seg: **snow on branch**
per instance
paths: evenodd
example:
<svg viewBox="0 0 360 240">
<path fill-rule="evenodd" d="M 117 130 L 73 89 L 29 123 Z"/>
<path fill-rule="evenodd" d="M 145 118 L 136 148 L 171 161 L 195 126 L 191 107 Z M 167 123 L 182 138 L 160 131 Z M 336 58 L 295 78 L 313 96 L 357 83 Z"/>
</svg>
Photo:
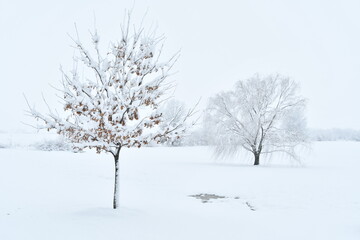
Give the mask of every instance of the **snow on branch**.
<svg viewBox="0 0 360 240">
<path fill-rule="evenodd" d="M 279 152 L 284 152 L 296 158 L 294 150 L 295 146 L 306 142 L 307 138 L 305 129 L 306 123 L 303 113 L 306 101 L 298 93 L 299 88 L 297 84 L 289 78 L 278 75 L 272 75 L 264 77 L 256 75 L 245 81 L 238 81 L 235 86 L 234 90 L 220 93 L 210 99 L 206 113 L 205 122 L 208 129 L 214 129 L 213 133 L 217 137 L 213 139 L 216 147 L 216 152 L 220 155 L 232 155 L 242 148 L 253 153 L 255 158 L 259 159 L 260 154 L 265 153 Z"/>
<path fill-rule="evenodd" d="M 89 51 L 79 38 L 78 32 L 76 38 L 72 37 L 77 54 L 74 60 L 74 68 L 68 72 L 61 69 L 63 75 L 62 82 L 62 88 L 58 90 L 63 103 L 64 114 L 59 114 L 52 112 L 50 106 L 48 113 L 44 114 L 39 112 L 28 104 L 29 108 L 29 114 L 43 123 L 36 128 L 41 129 L 54 130 L 59 134 L 65 136 L 77 149 L 90 148 L 95 148 L 98 152 L 105 151 L 114 153 L 118 147 L 139 147 L 150 144 L 152 142 L 158 143 L 175 138 L 180 138 L 190 125 L 187 120 L 195 113 L 193 109 L 169 119 L 164 118 L 160 107 L 169 97 L 170 90 L 174 89 L 174 84 L 167 79 L 172 75 L 171 71 L 179 56 L 178 52 L 166 60 L 162 60 L 163 42 L 163 36 L 156 36 L 154 32 L 146 33 L 143 28 L 131 28 L 130 14 L 121 29 L 121 36 L 120 41 L 111 44 L 108 50 L 103 54 L 99 47 L 100 38 L 96 29 L 91 34 L 92 47 L 94 51 Z M 79 64 L 90 70 L 86 76 L 80 75 L 78 69 Z"/>
</svg>

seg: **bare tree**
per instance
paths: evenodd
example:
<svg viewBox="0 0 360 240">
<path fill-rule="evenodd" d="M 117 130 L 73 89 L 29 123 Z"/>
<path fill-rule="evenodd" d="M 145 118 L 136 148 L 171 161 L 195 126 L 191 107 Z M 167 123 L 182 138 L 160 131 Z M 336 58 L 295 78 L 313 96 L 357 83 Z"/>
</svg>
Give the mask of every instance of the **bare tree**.
<svg viewBox="0 0 360 240">
<path fill-rule="evenodd" d="M 163 43 L 163 37 L 157 37 L 154 32 L 146 33 L 143 27 L 136 29 L 130 24 L 130 13 L 121 29 L 121 41 L 111 44 L 106 54 L 102 54 L 99 48 L 99 37 L 96 30 L 90 35 L 93 45 L 92 52 L 87 50 L 78 37 L 73 39 L 78 55 L 74 60 L 74 69 L 68 73 L 63 71 L 62 89 L 59 89 L 61 98 L 64 105 L 64 114 L 60 115 L 49 108 L 49 113 L 42 114 L 29 105 L 29 114 L 44 123 L 36 128 L 49 130 L 53 129 L 72 143 L 75 149 L 94 148 L 98 153 L 107 152 L 113 154 L 115 165 L 115 181 L 113 205 L 114 210 L 119 206 L 119 160 L 120 150 L 124 147 L 141 147 L 153 143 L 160 143 L 167 140 L 181 137 L 189 125 L 185 122 L 193 114 L 193 110 L 188 111 L 177 120 L 175 125 L 171 119 L 164 119 L 159 107 L 169 98 L 168 93 L 175 86 L 167 80 L 179 54 L 173 55 L 170 59 L 160 61 Z M 79 64 L 86 70 L 80 75 L 78 69 Z"/>
<path fill-rule="evenodd" d="M 168 101 L 159 108 L 159 110 L 163 113 L 163 117 L 164 121 L 168 123 L 170 127 L 174 127 L 181 123 L 183 121 L 184 117 L 190 114 L 190 111 L 194 111 L 192 109 L 188 109 L 183 102 L 180 101 L 175 99 L 171 99 Z M 180 146 L 182 143 L 183 139 L 187 137 L 188 133 L 187 134 L 182 136 L 182 137 L 179 136 L 170 140 L 167 140 L 166 143 L 169 146 Z M 193 119 L 195 120 L 190 124 L 193 125 L 196 123 L 197 119 Z M 167 128 L 169 126 L 165 125 L 162 125 L 163 128 Z"/>
<path fill-rule="evenodd" d="M 306 142 L 305 119 L 303 115 L 303 111 L 305 107 L 305 99 L 298 95 L 298 85 L 293 81 L 286 77 L 278 75 L 272 75 L 264 77 L 256 75 L 245 81 L 238 81 L 235 86 L 234 90 L 220 93 L 210 99 L 206 113 L 205 122 L 208 130 L 213 130 L 215 137 L 213 140 L 216 147 L 216 152 L 221 155 L 228 155 L 236 153 L 239 149 L 244 149 L 251 152 L 254 156 L 254 165 L 260 165 L 260 155 L 263 154 L 277 152 L 284 152 L 296 158 L 294 150 L 296 145 Z"/>
</svg>

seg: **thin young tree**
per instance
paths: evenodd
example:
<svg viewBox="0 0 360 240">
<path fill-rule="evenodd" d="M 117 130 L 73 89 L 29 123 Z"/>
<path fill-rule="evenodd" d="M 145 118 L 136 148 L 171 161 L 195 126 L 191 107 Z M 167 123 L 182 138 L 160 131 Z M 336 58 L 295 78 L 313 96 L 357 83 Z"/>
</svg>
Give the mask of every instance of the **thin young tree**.
<svg viewBox="0 0 360 240">
<path fill-rule="evenodd" d="M 169 97 L 169 90 L 173 89 L 173 83 L 168 81 L 172 69 L 179 55 L 177 53 L 167 60 L 160 60 L 164 38 L 156 36 L 154 32 L 147 33 L 143 27 L 133 28 L 129 14 L 121 28 L 121 37 L 119 42 L 111 43 L 105 55 L 101 53 L 99 45 L 99 37 L 96 29 L 91 35 L 93 47 L 92 52 L 85 47 L 78 37 L 73 39 L 78 56 L 74 58 L 74 69 L 68 73 L 61 70 L 63 76 L 61 89 L 59 89 L 64 109 L 63 114 L 58 114 L 49 108 L 48 113 L 44 114 L 37 111 L 29 105 L 29 114 L 42 122 L 37 128 L 41 129 L 54 130 L 72 143 L 74 148 L 80 150 L 87 148 L 96 149 L 96 153 L 105 152 L 112 154 L 115 165 L 115 180 L 113 204 L 115 210 L 119 205 L 119 158 L 121 149 L 133 147 L 139 148 L 153 143 L 161 143 L 167 140 L 181 137 L 190 125 L 187 120 L 193 113 L 193 109 L 188 111 L 176 120 L 176 124 L 168 124 L 174 122 L 170 119 L 164 119 L 160 107 Z M 84 74 L 79 73 L 79 66 L 83 67 Z"/>
<path fill-rule="evenodd" d="M 223 92 L 218 94 L 210 99 L 205 116 L 205 123 L 208 129 L 213 131 L 213 135 L 217 137 L 212 139 L 217 154 L 225 156 L 235 154 L 238 150 L 244 149 L 252 153 L 254 157 L 254 165 L 260 165 L 260 155 L 277 152 L 284 152 L 288 154 L 292 157 L 297 158 L 294 148 L 298 145 L 306 142 L 305 119 L 303 113 L 305 106 L 305 99 L 298 94 L 299 89 L 298 84 L 287 77 L 276 75 L 271 75 L 263 77 L 257 75 L 245 81 L 238 81 L 232 91 Z"/>
</svg>

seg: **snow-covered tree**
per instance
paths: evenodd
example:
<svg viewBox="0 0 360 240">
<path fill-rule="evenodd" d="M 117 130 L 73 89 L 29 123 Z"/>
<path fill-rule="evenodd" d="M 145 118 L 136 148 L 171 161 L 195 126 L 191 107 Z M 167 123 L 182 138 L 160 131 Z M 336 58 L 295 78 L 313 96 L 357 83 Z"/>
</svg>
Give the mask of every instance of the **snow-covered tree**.
<svg viewBox="0 0 360 240">
<path fill-rule="evenodd" d="M 306 142 L 305 119 L 303 113 L 305 106 L 305 99 L 298 94 L 298 84 L 286 77 L 278 75 L 272 75 L 263 77 L 257 75 L 245 81 L 238 81 L 232 91 L 223 92 L 210 99 L 205 116 L 206 129 L 213 130 L 213 143 L 216 147 L 216 152 L 221 155 L 226 155 L 235 154 L 238 150 L 243 149 L 251 152 L 254 156 L 254 165 L 260 165 L 260 155 L 263 154 L 277 152 L 284 152 L 296 158 L 294 150 L 295 146 Z"/>
<path fill-rule="evenodd" d="M 192 109 L 190 109 L 190 110 L 186 108 L 184 103 L 178 100 L 174 99 L 171 99 L 162 105 L 159 109 L 163 114 L 162 116 L 164 121 L 169 124 L 167 125 L 162 125 L 162 128 L 173 127 L 177 126 L 178 125 L 183 121 L 184 117 L 188 115 Z M 180 146 L 182 142 L 183 138 L 179 137 L 171 139 L 166 141 L 166 144 L 170 146 Z"/>
<path fill-rule="evenodd" d="M 166 60 L 160 60 L 164 38 L 156 36 L 154 32 L 147 33 L 142 26 L 135 30 L 130 23 L 130 14 L 121 28 L 121 36 L 120 41 L 111 44 L 104 55 L 101 51 L 99 45 L 99 36 L 96 30 L 91 34 L 93 49 L 88 50 L 78 38 L 73 39 L 78 55 L 74 59 L 74 69 L 68 73 L 63 71 L 62 89 L 59 89 L 64 108 L 63 115 L 49 109 L 49 113 L 45 114 L 39 112 L 29 105 L 29 114 L 42 122 L 42 125 L 36 126 L 40 129 L 54 130 L 72 143 L 74 148 L 80 150 L 85 148 L 96 149 L 97 153 L 106 152 L 113 154 L 115 164 L 115 184 L 113 206 L 115 210 L 119 205 L 119 156 L 121 148 L 140 147 L 153 143 L 158 143 L 181 137 L 189 125 L 185 123 L 193 113 L 192 109 L 176 119 L 176 123 L 171 119 L 164 119 L 160 106 L 169 98 L 168 93 L 174 86 L 168 79 L 171 70 L 178 57 L 178 53 Z M 81 73 L 78 69 L 82 66 Z"/>
</svg>

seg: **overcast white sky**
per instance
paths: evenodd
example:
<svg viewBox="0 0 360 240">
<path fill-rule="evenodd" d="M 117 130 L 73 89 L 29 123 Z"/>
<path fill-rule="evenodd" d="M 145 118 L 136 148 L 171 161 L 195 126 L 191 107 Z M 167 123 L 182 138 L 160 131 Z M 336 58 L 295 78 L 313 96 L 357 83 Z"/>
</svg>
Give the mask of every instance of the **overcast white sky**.
<svg viewBox="0 0 360 240">
<path fill-rule="evenodd" d="M 35 1 L 0 0 L 0 79 L 1 85 L 0 102 L 1 109 L 0 130 L 28 129 L 21 122 L 30 120 L 23 115 L 26 106 L 22 93 L 33 103 L 41 109 L 41 92 L 43 92 L 50 103 L 56 102 L 54 91 L 48 84 L 57 85 L 61 77 L 58 66 L 62 64 L 66 69 L 72 66 L 73 49 L 67 33 L 74 34 L 74 22 L 77 23 L 81 38 L 85 40 L 88 36 L 88 30 L 93 28 L 94 13 L 96 17 L 97 27 L 102 40 L 116 40 L 120 36 L 119 26 L 123 17 L 124 9 L 135 5 L 134 19 L 139 19 L 148 10 L 147 20 L 158 25 L 158 31 L 167 37 L 165 50 L 169 55 L 181 48 L 181 57 L 176 68 L 179 72 L 173 79 L 177 81 L 178 86 L 175 96 L 189 104 L 194 103 L 202 96 L 202 108 L 206 103 L 208 97 L 221 90 L 229 90 L 237 80 L 247 78 L 256 73 L 278 73 L 290 76 L 301 84 L 302 94 L 309 100 L 307 114 L 309 128 L 349 128 L 360 129 L 360 37 L 360 0 L 306 0 L 298 1 L 282 0 L 198 1 L 190 0 L 174 1 L 146 0 L 128 1 L 96 1 L 92 0 L 82 1 L 69 0 L 53 1 Z"/>
</svg>

